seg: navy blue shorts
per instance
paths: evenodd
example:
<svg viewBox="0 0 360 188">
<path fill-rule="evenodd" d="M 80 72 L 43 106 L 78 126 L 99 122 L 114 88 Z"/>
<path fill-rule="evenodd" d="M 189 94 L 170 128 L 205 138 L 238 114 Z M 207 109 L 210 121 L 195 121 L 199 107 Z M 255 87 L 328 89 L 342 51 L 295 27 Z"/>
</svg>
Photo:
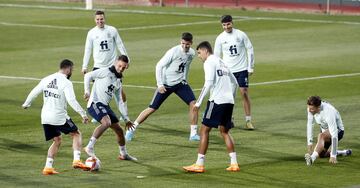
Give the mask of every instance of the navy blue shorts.
<svg viewBox="0 0 360 188">
<path fill-rule="evenodd" d="M 112 124 L 120 122 L 119 121 L 119 120 L 115 114 L 108 105 L 105 105 L 99 102 L 95 104 L 94 101 L 88 109 L 88 112 L 93 118 L 99 122 L 101 122 L 102 118 L 107 115 L 109 116 Z"/>
<path fill-rule="evenodd" d="M 338 132 L 338 141 L 339 141 L 343 138 L 344 132 L 345 131 L 341 130 L 339 131 Z M 329 142 L 325 142 L 324 147 L 325 150 L 328 150 L 331 145 L 331 141 Z"/>
<path fill-rule="evenodd" d="M 67 119 L 64 125 L 57 125 L 43 124 L 44 134 L 45 132 L 45 137 L 46 141 L 50 140 L 61 135 L 61 132 L 65 134 L 69 134 L 71 132 L 76 132 L 78 129 L 74 122 L 70 119 Z"/>
<path fill-rule="evenodd" d="M 248 76 L 248 71 L 246 70 L 243 71 L 234 73 L 233 74 L 237 80 L 239 87 L 247 88 L 249 83 L 248 78 L 249 74 Z"/>
<path fill-rule="evenodd" d="M 167 91 L 166 92 L 162 94 L 157 91 L 159 90 L 156 90 L 153 98 L 149 106 L 149 107 L 154 109 L 158 109 L 161 105 L 166 99 L 170 94 L 174 93 L 182 99 L 185 103 L 189 105 L 190 103 L 191 102 L 196 100 L 196 99 L 193 92 L 191 88 L 188 84 L 184 82 L 185 83 L 180 83 L 174 86 L 165 86 L 165 87 Z"/>
<path fill-rule="evenodd" d="M 234 104 L 227 103 L 225 104 L 217 104 L 212 101 L 207 101 L 207 105 L 202 122 L 202 124 L 208 127 L 216 128 L 220 125 L 224 126 L 225 128 L 229 129 L 233 128 L 232 117 L 233 110 Z"/>
</svg>

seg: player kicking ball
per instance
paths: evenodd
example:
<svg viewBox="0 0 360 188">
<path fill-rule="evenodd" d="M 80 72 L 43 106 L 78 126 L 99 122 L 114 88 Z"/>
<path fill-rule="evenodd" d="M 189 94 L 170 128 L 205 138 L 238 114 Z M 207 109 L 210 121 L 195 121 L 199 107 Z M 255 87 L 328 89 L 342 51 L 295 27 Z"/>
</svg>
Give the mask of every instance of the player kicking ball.
<svg viewBox="0 0 360 188">
<path fill-rule="evenodd" d="M 237 86 L 237 82 L 236 79 L 220 58 L 213 55 L 211 46 L 209 42 L 206 41 L 199 44 L 197 48 L 198 57 L 204 62 L 205 82 L 203 88 L 199 97 L 193 108 L 193 112 L 197 113 L 202 102 L 207 93 L 211 90 L 210 96 L 207 105 L 202 122 L 202 125 L 200 131 L 200 143 L 198 151 L 198 157 L 196 163 L 190 166 L 183 167 L 184 171 L 191 172 L 201 173 L 205 172 L 204 162 L 209 140 L 209 134 L 212 128 L 218 128 L 226 144 L 227 150 L 229 152 L 230 160 L 230 166 L 225 170 L 230 171 L 239 171 L 240 169 L 237 160 L 236 153 L 234 149 L 234 142 L 232 137 L 229 132 L 233 125 L 231 122 L 234 104 L 234 97 Z"/>
<path fill-rule="evenodd" d="M 307 103 L 308 118 L 307 123 L 307 133 L 308 153 L 305 154 L 305 161 L 308 166 L 312 165 L 318 157 L 324 158 L 325 157 L 330 157 L 329 163 L 333 164 L 337 164 L 337 156 L 348 156 L 352 154 L 352 149 L 342 150 L 337 149 L 339 141 L 343 138 L 344 134 L 344 126 L 340 115 L 338 111 L 330 103 L 321 100 L 320 96 L 309 96 Z M 318 135 L 318 139 L 314 152 L 313 143 L 313 124 L 319 124 L 321 131 Z M 327 150 L 331 147 L 330 151 Z"/>
<path fill-rule="evenodd" d="M 113 66 L 109 68 L 101 68 L 85 74 L 84 81 L 84 86 L 85 92 L 84 97 L 88 102 L 87 106 L 89 114 L 95 119 L 102 124 L 96 127 L 86 147 L 84 148 L 87 154 L 91 157 L 96 157 L 95 154 L 94 146 L 96 142 L 107 129 L 110 128 L 114 131 L 116 136 L 120 154 L 118 159 L 123 160 L 131 160 L 136 161 L 137 159 L 129 155 L 126 150 L 124 134 L 123 130 L 119 124 L 119 120 L 115 114 L 110 107 L 109 104 L 116 90 L 121 91 L 122 87 L 121 80 L 122 74 L 125 70 L 127 66 L 128 60 L 127 56 L 121 54 L 117 59 Z M 125 127 L 130 129 L 132 126 L 132 122 L 127 120 Z M 90 82 L 95 79 L 92 90 L 90 95 Z"/>
</svg>

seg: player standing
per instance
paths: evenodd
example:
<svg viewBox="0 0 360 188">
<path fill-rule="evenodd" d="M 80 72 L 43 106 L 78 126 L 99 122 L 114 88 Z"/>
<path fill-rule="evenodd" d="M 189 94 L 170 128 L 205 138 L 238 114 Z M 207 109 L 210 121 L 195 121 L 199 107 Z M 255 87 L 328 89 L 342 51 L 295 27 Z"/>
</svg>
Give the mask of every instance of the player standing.
<svg viewBox="0 0 360 188">
<path fill-rule="evenodd" d="M 128 55 L 123 42 L 116 28 L 112 26 L 105 24 L 105 13 L 102 11 L 95 11 L 95 20 L 96 26 L 89 31 L 86 38 L 85 49 L 84 53 L 82 69 L 82 73 L 85 74 L 88 72 L 87 69 L 90 59 L 91 53 L 93 53 L 94 65 L 93 71 L 100 68 L 107 68 L 112 66 L 116 60 L 117 56 L 117 50 L 123 55 L 128 56 Z M 122 89 L 121 95 L 117 94 L 115 95 L 115 100 L 117 105 L 125 107 L 123 109 L 119 109 L 121 115 L 125 122 L 130 121 L 127 117 L 128 113 L 127 110 L 126 95 Z M 125 68 L 128 68 L 129 64 L 127 64 Z M 120 91 L 115 91 L 117 93 Z"/>
<path fill-rule="evenodd" d="M 102 68 L 85 74 L 84 81 L 84 88 L 85 92 L 84 97 L 88 102 L 87 106 L 89 114 L 96 120 L 101 123 L 98 127 L 96 127 L 85 149 L 88 155 L 92 157 L 96 157 L 95 155 L 94 146 L 96 142 L 100 137 L 109 127 L 115 132 L 119 148 L 120 155 L 119 155 L 118 159 L 123 160 L 138 160 L 128 154 L 126 149 L 124 136 L 123 129 L 120 127 L 118 119 L 110 107 L 109 104 L 114 94 L 116 95 L 115 91 L 117 90 L 121 91 L 122 85 L 120 79 L 122 78 L 122 74 L 125 70 L 127 66 L 128 60 L 127 56 L 122 55 L 118 57 L 118 58 L 115 64 L 109 68 Z M 126 125 L 127 129 L 132 127 L 132 121 L 127 121 Z M 90 95 L 90 81 L 95 80 L 92 90 Z"/>
<path fill-rule="evenodd" d="M 248 86 L 249 82 L 248 77 L 253 74 L 254 70 L 254 52 L 253 47 L 248 37 L 244 32 L 237 29 L 233 28 L 232 15 L 224 15 L 221 19 L 222 26 L 224 31 L 216 38 L 214 49 L 214 55 L 221 57 L 222 53 L 222 58 L 225 63 L 234 75 L 236 78 L 240 89 L 240 93 L 242 97 L 243 101 L 243 105 L 245 113 L 245 122 L 246 120 L 245 128 L 251 130 L 255 129 L 251 121 L 251 107 L 249 94 L 248 90 Z"/>
<path fill-rule="evenodd" d="M 204 41 L 197 46 L 198 57 L 204 62 L 205 82 L 203 88 L 197 101 L 193 108 L 194 113 L 198 113 L 200 105 L 207 94 L 210 90 L 210 95 L 204 115 L 200 132 L 200 143 L 198 151 L 198 157 L 196 163 L 190 166 L 183 167 L 184 171 L 201 173 L 205 172 L 204 164 L 206 152 L 208 148 L 209 138 L 209 134 L 212 128 L 218 128 L 225 142 L 230 158 L 230 166 L 225 170 L 230 171 L 239 171 L 240 169 L 237 160 L 236 153 L 234 149 L 234 142 L 232 137 L 229 132 L 232 127 L 232 117 L 234 102 L 234 97 L 237 85 L 237 81 L 231 72 L 219 57 L 212 55 L 212 49 L 210 43 L 206 41 Z"/>
<path fill-rule="evenodd" d="M 344 150 L 337 150 L 338 142 L 343 138 L 344 134 L 344 126 L 340 115 L 338 111 L 331 104 L 321 100 L 320 96 L 309 96 L 307 103 L 308 107 L 307 108 L 308 113 L 307 128 L 307 136 L 308 152 L 305 156 L 306 164 L 310 166 L 313 164 L 317 157 L 329 157 L 330 155 L 329 163 L 336 164 L 337 162 L 337 155 L 347 156 L 352 154 L 352 149 Z M 313 124 L 319 124 L 322 132 L 318 134 L 318 139 L 314 152 L 313 143 Z M 327 150 L 331 147 L 330 152 Z"/>
<path fill-rule="evenodd" d="M 132 140 L 134 134 L 137 127 L 148 118 L 151 114 L 155 112 L 167 98 L 170 94 L 174 93 L 180 97 L 185 103 L 189 105 L 189 117 L 191 125 L 190 126 L 190 133 L 189 140 L 194 141 L 201 140 L 197 133 L 197 125 L 198 115 L 192 112 L 192 108 L 196 101 L 195 97 L 191 88 L 188 84 L 187 81 L 189 70 L 190 65 L 195 55 L 195 51 L 191 48 L 193 37 L 191 33 L 186 32 L 182 34 L 180 45 L 176 46 L 167 51 L 165 55 L 159 61 L 156 66 L 156 75 L 157 87 L 158 87 L 150 104 L 149 107 L 142 111 L 137 118 L 134 123 L 134 128 L 131 130 L 127 130 L 126 135 L 126 140 L 128 141 Z"/>
<path fill-rule="evenodd" d="M 54 159 L 58 151 L 62 141 L 61 132 L 65 134 L 71 134 L 73 141 L 73 153 L 74 157 L 73 164 L 73 168 L 81 168 L 85 170 L 90 170 L 80 160 L 82 140 L 80 132 L 75 124 L 67 114 L 67 102 L 78 113 L 80 114 L 83 120 L 83 123 L 87 123 L 88 119 L 86 113 L 78 103 L 75 96 L 72 83 L 69 79 L 72 74 L 73 64 L 70 60 L 65 59 L 60 64 L 60 68 L 59 72 L 50 75 L 42 79 L 38 85 L 31 91 L 26 100 L 22 106 L 25 109 L 31 106 L 32 101 L 41 93 L 43 93 L 43 104 L 41 114 L 41 122 L 44 129 L 46 141 L 53 139 L 52 145 L 49 148 L 45 167 L 42 172 L 45 175 L 50 175 L 59 173 L 53 168 Z"/>
</svg>

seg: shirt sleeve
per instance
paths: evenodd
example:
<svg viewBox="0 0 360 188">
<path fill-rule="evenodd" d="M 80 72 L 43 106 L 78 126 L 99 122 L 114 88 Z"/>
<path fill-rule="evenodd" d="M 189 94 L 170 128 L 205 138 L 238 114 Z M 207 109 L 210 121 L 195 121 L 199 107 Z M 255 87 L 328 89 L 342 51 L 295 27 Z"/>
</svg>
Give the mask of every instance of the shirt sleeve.
<svg viewBox="0 0 360 188">
<path fill-rule="evenodd" d="M 103 77 L 107 76 L 105 71 L 104 70 L 106 69 L 99 69 L 92 71 L 85 74 L 84 79 L 84 93 L 90 94 L 90 83 L 91 81 L 96 79 L 97 78 L 105 78 Z"/>
<path fill-rule="evenodd" d="M 118 90 L 118 94 L 117 92 L 114 93 L 118 95 L 118 108 L 120 112 L 120 114 L 125 121 L 125 122 L 130 121 L 130 119 L 128 115 L 128 113 L 127 102 L 124 102 L 123 98 L 122 97 L 122 87 L 120 82 L 120 86 Z"/>
<path fill-rule="evenodd" d="M 130 59 L 127 52 L 123 42 L 117 30 L 115 30 L 115 35 L 114 39 L 117 47 L 121 55 L 125 55 L 127 56 L 129 61 L 128 63 L 130 63 Z"/>
<path fill-rule="evenodd" d="M 83 62 L 82 69 L 87 69 L 90 59 L 91 53 L 93 46 L 91 38 L 91 35 L 89 31 L 86 38 L 86 40 L 84 52 Z"/>
<path fill-rule="evenodd" d="M 221 55 L 222 49 L 220 36 L 218 36 L 215 41 L 214 48 L 214 55 L 220 58 L 221 58 Z"/>
<path fill-rule="evenodd" d="M 314 117 L 309 111 L 309 109 L 307 109 L 307 145 L 313 145 L 313 125 Z"/>
<path fill-rule="evenodd" d="M 329 130 L 331 137 L 332 142 L 331 149 L 331 154 L 330 152 L 331 157 L 335 157 L 335 159 L 337 154 L 338 138 L 338 130 L 336 122 L 336 113 L 332 112 L 328 112 L 325 117 L 325 121 L 327 122 Z"/>
<path fill-rule="evenodd" d="M 156 77 L 157 85 L 158 87 L 163 86 L 163 70 L 167 65 L 171 63 L 173 54 L 172 51 L 172 49 L 171 49 L 166 52 L 166 53 L 160 60 L 157 64 L 156 67 Z"/>
<path fill-rule="evenodd" d="M 248 72 L 252 73 L 253 71 L 254 73 L 254 50 L 251 42 L 247 35 L 244 32 L 244 44 L 247 52 L 248 66 Z"/>
<path fill-rule="evenodd" d="M 213 85 L 215 76 L 215 69 L 208 63 L 204 63 L 205 81 L 204 85 L 200 94 L 195 104 L 195 106 L 200 107 L 202 102 L 204 98 L 208 93 Z"/>
<path fill-rule="evenodd" d="M 38 85 L 33 88 L 29 94 L 26 100 L 23 104 L 22 106 L 25 107 L 30 107 L 33 100 L 43 91 L 42 84 L 43 80 L 41 80 L 38 84 Z"/>
<path fill-rule="evenodd" d="M 70 82 L 65 86 L 64 91 L 65 97 L 70 106 L 75 110 L 73 111 L 75 111 L 81 115 L 81 117 L 85 117 L 86 116 L 86 112 L 85 111 L 80 105 L 76 99 L 75 92 L 74 94 L 73 86 L 71 82 Z"/>
</svg>

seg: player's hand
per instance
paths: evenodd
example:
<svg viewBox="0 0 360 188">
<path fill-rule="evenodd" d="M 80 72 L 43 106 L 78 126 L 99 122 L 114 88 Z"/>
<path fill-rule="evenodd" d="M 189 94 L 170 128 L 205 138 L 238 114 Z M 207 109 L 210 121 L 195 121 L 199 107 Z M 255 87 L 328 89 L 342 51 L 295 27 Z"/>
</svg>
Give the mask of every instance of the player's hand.
<svg viewBox="0 0 360 188">
<path fill-rule="evenodd" d="M 89 120 L 87 116 L 83 116 L 85 117 L 82 117 L 82 123 L 87 124 L 89 123 Z"/>
<path fill-rule="evenodd" d="M 89 93 L 85 93 L 84 95 L 84 99 L 87 101 L 88 101 L 90 96 Z"/>
<path fill-rule="evenodd" d="M 26 109 L 30 106 L 28 105 L 24 105 L 23 103 L 22 108 L 24 109 Z"/>
<path fill-rule="evenodd" d="M 253 72 L 248 72 L 249 77 L 250 76 L 253 75 Z"/>
<path fill-rule="evenodd" d="M 81 72 L 84 76 L 87 72 L 87 69 L 82 69 Z"/>
<path fill-rule="evenodd" d="M 167 91 L 165 87 L 163 86 L 162 86 L 158 87 L 158 89 L 159 93 L 163 94 L 164 93 Z"/>
<path fill-rule="evenodd" d="M 336 164 L 337 163 L 337 159 L 335 157 L 331 157 L 330 156 L 329 163 L 334 164 Z"/>
<path fill-rule="evenodd" d="M 311 155 L 313 152 L 313 145 L 308 145 L 307 149 L 309 154 Z"/>
<path fill-rule="evenodd" d="M 131 121 L 127 121 L 125 127 L 126 130 L 133 130 L 134 129 L 134 125 Z"/>
</svg>

